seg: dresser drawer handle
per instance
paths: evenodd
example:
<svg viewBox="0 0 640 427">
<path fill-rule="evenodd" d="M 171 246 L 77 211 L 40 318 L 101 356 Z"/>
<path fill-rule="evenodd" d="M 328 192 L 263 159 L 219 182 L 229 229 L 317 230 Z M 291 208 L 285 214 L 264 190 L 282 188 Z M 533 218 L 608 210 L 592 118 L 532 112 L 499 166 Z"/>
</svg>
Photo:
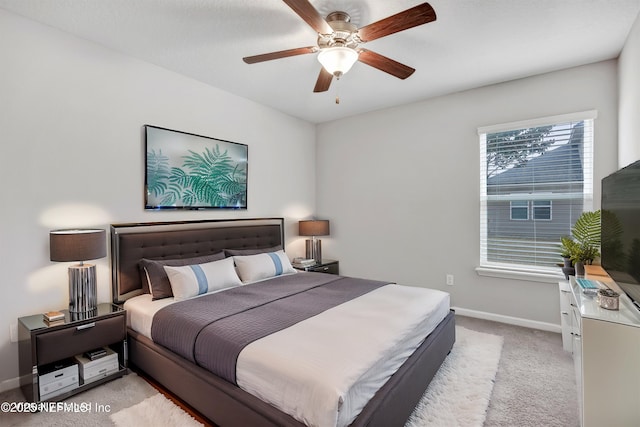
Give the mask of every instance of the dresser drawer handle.
<svg viewBox="0 0 640 427">
<path fill-rule="evenodd" d="M 95 326 L 95 322 L 91 322 L 93 323 L 90 323 L 82 325 L 76 327 L 76 330 L 79 331 L 91 328 Z"/>
</svg>

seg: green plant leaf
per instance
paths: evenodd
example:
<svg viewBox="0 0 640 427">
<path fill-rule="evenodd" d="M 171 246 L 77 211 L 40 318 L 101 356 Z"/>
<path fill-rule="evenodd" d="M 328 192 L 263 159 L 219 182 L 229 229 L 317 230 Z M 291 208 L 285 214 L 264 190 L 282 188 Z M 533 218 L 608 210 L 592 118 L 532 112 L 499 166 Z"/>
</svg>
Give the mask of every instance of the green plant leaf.
<svg viewBox="0 0 640 427">
<path fill-rule="evenodd" d="M 583 212 L 579 218 L 576 221 L 572 229 L 572 234 L 575 240 L 579 243 L 597 247 L 599 248 L 601 243 L 601 210 L 591 211 Z"/>
<path fill-rule="evenodd" d="M 170 175 L 169 164 L 169 158 L 163 155 L 161 150 L 156 151 L 152 150 L 147 152 L 147 192 L 157 197 L 166 191 Z"/>
<path fill-rule="evenodd" d="M 205 204 L 213 206 L 228 206 L 237 204 L 237 199 L 244 200 L 244 193 L 246 189 L 246 169 L 243 174 L 227 151 L 221 151 L 217 144 L 213 149 L 207 148 L 201 153 L 190 151 L 188 156 L 184 156 L 183 166 L 185 170 L 181 170 L 173 175 L 176 183 L 180 183 L 185 189 L 189 189 L 189 193 L 184 193 L 183 200 L 189 204 Z"/>
<path fill-rule="evenodd" d="M 581 262 L 587 264 L 591 264 L 595 258 L 601 255 L 599 251 L 601 243 L 601 210 L 596 211 L 589 211 L 583 212 L 577 220 L 572 228 L 572 234 L 576 244 L 572 249 L 571 259 L 575 262 Z"/>
</svg>

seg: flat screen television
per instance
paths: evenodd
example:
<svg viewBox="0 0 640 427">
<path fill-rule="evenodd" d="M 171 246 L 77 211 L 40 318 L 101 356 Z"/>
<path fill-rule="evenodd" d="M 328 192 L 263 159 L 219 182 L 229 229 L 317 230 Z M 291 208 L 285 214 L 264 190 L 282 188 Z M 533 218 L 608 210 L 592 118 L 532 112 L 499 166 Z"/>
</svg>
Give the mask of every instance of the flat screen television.
<svg viewBox="0 0 640 427">
<path fill-rule="evenodd" d="M 610 276 L 640 310 L 640 160 L 602 179 L 601 220 L 601 260 L 602 266 Z"/>
</svg>

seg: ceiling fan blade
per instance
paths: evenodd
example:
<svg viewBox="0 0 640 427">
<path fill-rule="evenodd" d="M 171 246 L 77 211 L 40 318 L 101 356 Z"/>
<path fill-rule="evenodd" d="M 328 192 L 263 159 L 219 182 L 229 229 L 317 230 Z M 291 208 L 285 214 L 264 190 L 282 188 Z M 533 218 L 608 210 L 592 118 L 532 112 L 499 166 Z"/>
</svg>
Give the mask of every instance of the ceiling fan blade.
<svg viewBox="0 0 640 427">
<path fill-rule="evenodd" d="M 401 79 L 405 79 L 414 73 L 415 69 L 384 56 L 369 50 L 361 49 L 359 53 L 358 61 L 392 75 Z"/>
<path fill-rule="evenodd" d="M 314 90 L 315 93 L 320 92 L 324 92 L 328 90 L 332 81 L 333 75 L 325 70 L 324 68 L 321 68 Z"/>
<path fill-rule="evenodd" d="M 404 11 L 368 25 L 359 29 L 358 34 L 362 42 L 367 42 L 398 32 L 431 22 L 436 20 L 436 14 L 433 8 L 428 3 L 424 3 Z"/>
<path fill-rule="evenodd" d="M 251 64 L 277 59 L 293 56 L 305 54 L 314 53 L 318 51 L 318 48 L 315 46 L 308 46 L 310 47 L 305 47 L 286 50 L 251 56 L 243 58 L 243 61 L 248 64 Z"/>
<path fill-rule="evenodd" d="M 282 0 L 292 9 L 309 25 L 319 34 L 330 34 L 334 31 L 332 28 L 308 0 Z"/>
</svg>

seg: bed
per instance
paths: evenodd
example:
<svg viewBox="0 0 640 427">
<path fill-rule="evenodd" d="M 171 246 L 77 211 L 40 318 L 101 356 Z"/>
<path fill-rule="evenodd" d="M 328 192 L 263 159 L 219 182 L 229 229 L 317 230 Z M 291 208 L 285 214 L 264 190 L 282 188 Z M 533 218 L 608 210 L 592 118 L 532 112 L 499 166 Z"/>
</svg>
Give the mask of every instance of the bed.
<svg viewBox="0 0 640 427">
<path fill-rule="evenodd" d="M 453 312 L 448 309 L 449 300 L 433 290 L 436 300 L 418 300 L 426 291 L 378 282 L 319 273 L 286 274 L 179 302 L 177 293 L 173 298 L 152 299 L 141 265 L 148 261 L 203 258 L 222 253 L 235 256 L 234 261 L 255 260 L 254 254 L 268 253 L 272 257 L 284 249 L 284 220 L 280 218 L 128 224 L 113 224 L 111 230 L 113 302 L 124 305 L 128 312 L 128 358 L 131 365 L 148 375 L 218 426 L 299 426 L 308 425 L 400 426 L 404 424 L 451 348 L 455 339 Z M 179 334 L 159 335 L 163 328 L 171 329 L 177 322 L 169 315 L 192 314 L 185 324 L 201 322 L 200 311 L 212 304 L 221 304 L 213 311 L 218 314 L 236 301 L 251 305 L 250 311 L 264 311 L 268 305 L 259 301 L 267 288 L 284 294 L 273 297 L 275 309 L 267 314 L 272 321 L 228 320 L 225 314 L 218 322 L 207 321 L 192 331 L 180 323 Z M 348 372 L 363 379 L 346 394 L 337 393 L 338 402 L 326 407 L 317 403 L 334 400 L 334 395 L 316 395 L 314 390 L 334 392 L 333 387 L 321 385 L 310 387 L 311 379 L 302 376 L 295 381 L 283 378 L 292 372 L 317 377 L 334 377 L 322 373 L 322 369 Z M 220 331 L 224 331 L 225 322 L 235 325 L 252 324 L 261 332 L 250 326 L 247 340 L 234 355 L 238 368 L 202 359 L 205 353 L 223 352 L 222 348 L 232 347 Z M 342 333 L 348 322 L 359 322 L 375 330 L 374 349 L 366 348 Z M 429 306 L 433 314 L 423 315 L 416 310 L 413 332 L 407 333 L 396 319 L 414 316 L 402 312 L 406 300 L 415 300 L 414 306 Z M 400 310 L 397 315 L 379 319 L 380 327 L 372 327 L 371 319 L 352 315 L 375 311 L 377 304 L 396 304 Z M 322 293 L 335 301 L 300 320 L 286 310 L 305 305 L 322 306 L 308 301 L 323 301 Z M 380 362 L 370 361 L 378 369 L 368 377 L 359 373 L 358 358 L 366 358 L 380 350 Z M 292 395 L 317 406 L 318 415 L 301 413 L 293 403 Z M 402 336 L 402 351 L 390 355 L 387 348 L 396 336 Z M 336 341 L 300 341 L 314 333 L 318 332 Z M 333 347 L 342 349 L 335 361 L 319 352 Z M 288 357 L 292 354 L 299 354 L 285 363 L 285 371 L 269 358 Z M 195 335 L 205 344 L 182 345 L 183 337 Z M 280 396 L 271 396 L 262 388 L 288 390 Z M 295 319 L 273 332 L 270 325 L 289 321 Z M 181 347 L 194 348 L 193 354 L 181 354 Z M 399 295 L 406 292 L 416 292 L 416 298 Z M 286 347 L 285 342 L 303 343 L 295 347 Z M 288 312 L 279 319 L 272 317 L 280 311 Z M 180 272 L 183 267 L 173 267 L 166 272 Z M 210 265 L 226 265 L 228 261 L 219 261 Z M 291 286 L 300 286 L 300 290 L 291 291 Z M 367 335 L 366 331 L 351 336 Z M 246 307 L 238 315 L 245 315 Z"/>
</svg>

